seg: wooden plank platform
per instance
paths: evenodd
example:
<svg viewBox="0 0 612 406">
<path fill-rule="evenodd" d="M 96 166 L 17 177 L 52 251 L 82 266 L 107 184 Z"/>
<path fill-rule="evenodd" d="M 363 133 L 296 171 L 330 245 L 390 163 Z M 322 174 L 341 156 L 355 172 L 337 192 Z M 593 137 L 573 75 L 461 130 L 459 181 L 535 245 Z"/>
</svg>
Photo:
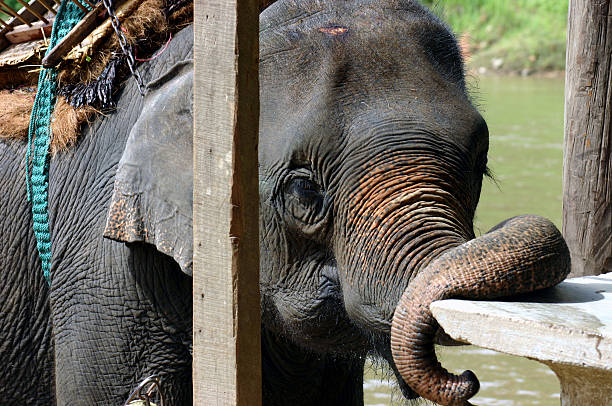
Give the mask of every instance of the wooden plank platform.
<svg viewBox="0 0 612 406">
<path fill-rule="evenodd" d="M 432 303 L 431 309 L 438 322 L 453 339 L 493 350 L 537 360 L 549 366 L 560 377 L 562 406 L 612 406 L 612 275 L 603 275 L 568 279 L 557 287 L 508 301 L 483 301 L 447 300 Z"/>
</svg>

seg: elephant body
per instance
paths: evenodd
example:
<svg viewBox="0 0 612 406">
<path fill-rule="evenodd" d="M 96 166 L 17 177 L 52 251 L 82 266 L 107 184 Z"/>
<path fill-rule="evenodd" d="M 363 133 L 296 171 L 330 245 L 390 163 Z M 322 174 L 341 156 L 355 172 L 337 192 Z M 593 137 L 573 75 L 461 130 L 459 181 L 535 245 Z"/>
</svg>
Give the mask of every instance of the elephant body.
<svg viewBox="0 0 612 406">
<path fill-rule="evenodd" d="M 368 353 L 387 360 L 406 398 L 425 396 L 444 404 L 461 404 L 473 393 L 443 394 L 445 374 L 429 391 L 420 386 L 421 369 L 432 370 L 434 319 L 427 317 L 429 301 L 444 297 L 487 297 L 550 286 L 564 277 L 566 254 L 555 231 L 539 220 L 518 221 L 536 232 L 521 234 L 527 246 L 556 247 L 552 256 L 561 269 L 542 284 L 529 285 L 532 269 L 549 271 L 537 258 L 502 249 L 515 262 L 499 271 L 512 276 L 515 268 L 526 270 L 524 279 L 492 277 L 493 283 L 472 269 L 487 261 L 487 251 L 498 239 L 464 245 L 474 238 L 472 223 L 486 166 L 488 126 L 468 99 L 459 47 L 447 27 L 422 6 L 411 0 L 282 0 L 266 9 L 260 17 L 260 230 L 263 396 L 265 405 L 363 405 L 363 364 Z M 144 99 L 132 79 L 122 88 L 116 110 L 87 125 L 75 147 L 50 159 L 49 206 L 53 257 L 50 288 L 45 285 L 36 251 L 25 188 L 23 141 L 0 142 L 1 205 L 3 217 L 0 251 L 0 354 L 11 356 L 0 372 L 10 380 L 0 380 L 0 397 L 12 404 L 70 405 L 122 404 L 136 385 L 149 375 L 160 374 L 167 405 L 182 405 L 191 403 L 192 107 L 192 27 L 177 34 L 162 55 L 138 68 L 148 88 Z M 445 273 L 454 261 L 463 265 L 460 288 Z M 429 280 L 437 281 L 439 293 L 426 295 Z M 404 362 L 415 354 L 428 362 Z M 412 279 L 421 288 L 415 293 L 409 289 Z M 418 339 L 406 343 L 413 332 Z M 546 243 L 529 244 L 529 238 Z"/>
<path fill-rule="evenodd" d="M 170 404 L 182 405 L 191 403 L 191 324 L 192 314 L 191 279 L 173 259 L 143 237 L 142 242 L 124 243 L 104 238 L 106 224 L 117 211 L 109 211 L 115 191 L 117 172 L 122 157 L 135 149 L 154 164 L 155 152 L 180 155 L 174 173 L 164 174 L 164 179 L 186 177 L 189 188 L 192 175 L 191 152 L 192 28 L 179 32 L 165 53 L 150 64 L 143 64 L 139 71 L 149 87 L 146 98 L 140 97 L 135 81 L 128 80 L 119 98 L 116 110 L 85 127 L 77 145 L 67 152 L 59 153 L 50 160 L 49 177 L 49 207 L 52 242 L 51 286 L 46 286 L 36 251 L 29 203 L 25 194 L 25 143 L 18 141 L 0 142 L 0 170 L 5 173 L 1 205 L 3 215 L 11 220 L 0 225 L 6 228 L 0 240 L 3 264 L 0 276 L 0 338 L 5 347 L 0 347 L 3 361 L 6 354 L 16 359 L 2 364 L 3 377 L 0 381 L 0 403 L 14 405 L 81 405 L 103 404 L 122 405 L 136 385 L 149 375 L 158 374 L 163 377 Z M 182 124 L 176 110 L 171 132 L 157 126 L 153 134 L 163 137 L 177 137 L 174 143 L 155 144 L 149 140 L 140 147 L 139 127 L 151 125 L 145 115 L 154 105 L 158 116 L 165 113 L 157 97 L 165 97 L 172 106 L 174 92 L 184 97 L 181 107 L 187 126 L 175 132 L 175 125 Z M 185 205 L 191 207 L 191 189 L 184 191 Z M 156 186 L 147 178 L 134 185 Z M 180 231 L 191 237 L 191 229 Z M 164 89 L 163 84 L 171 85 L 173 90 Z"/>
<path fill-rule="evenodd" d="M 52 334 L 50 319 L 49 292 L 42 274 L 41 264 L 36 249 L 36 243 L 32 227 L 33 222 L 25 188 L 24 145 L 18 141 L 1 141 L 0 146 L 0 189 L 0 208 L 4 221 L 0 222 L 0 355 L 0 367 L 0 399 L 6 400 L 7 404 L 31 405 L 52 403 L 54 371 L 53 370 L 53 357 Z"/>
</svg>

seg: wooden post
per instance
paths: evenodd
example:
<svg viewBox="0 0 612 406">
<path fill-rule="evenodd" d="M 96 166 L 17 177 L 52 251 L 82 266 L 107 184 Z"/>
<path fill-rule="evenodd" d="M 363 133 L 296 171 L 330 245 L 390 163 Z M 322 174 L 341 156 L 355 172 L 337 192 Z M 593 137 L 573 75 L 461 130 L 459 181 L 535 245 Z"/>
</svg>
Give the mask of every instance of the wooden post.
<svg viewBox="0 0 612 406">
<path fill-rule="evenodd" d="M 256 0 L 195 0 L 194 25 L 194 55 L 195 63 L 194 86 L 194 260 L 193 293 L 194 318 L 193 333 L 193 384 L 195 405 L 261 405 L 261 362 L 259 276 L 257 146 L 259 105 L 258 96 L 258 5 Z"/>
<path fill-rule="evenodd" d="M 570 276 L 595 275 L 612 271 L 612 139 L 612 0 L 570 0 L 568 21 L 565 100 L 565 150 L 564 163 L 563 234 L 569 246 L 572 258 L 572 272 Z"/>
</svg>

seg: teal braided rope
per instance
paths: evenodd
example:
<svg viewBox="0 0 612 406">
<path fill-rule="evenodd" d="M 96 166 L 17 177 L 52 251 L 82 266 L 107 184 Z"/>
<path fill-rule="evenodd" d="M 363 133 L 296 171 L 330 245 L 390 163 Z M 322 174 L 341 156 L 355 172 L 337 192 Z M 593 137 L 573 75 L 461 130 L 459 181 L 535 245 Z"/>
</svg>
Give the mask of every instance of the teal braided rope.
<svg viewBox="0 0 612 406">
<path fill-rule="evenodd" d="M 33 228 L 37 243 L 37 248 L 42 264 L 43 274 L 48 284 L 50 284 L 51 250 L 51 243 L 48 208 L 48 182 L 49 160 L 49 148 L 51 140 L 51 116 L 56 102 L 57 80 L 57 70 L 52 68 L 42 70 L 39 76 L 38 89 L 31 115 L 28 137 L 28 146 L 26 154 L 26 183 L 28 200 L 32 202 L 32 208 Z M 50 50 L 80 21 L 84 14 L 82 10 L 73 2 L 69 0 L 63 0 L 56 15 L 48 50 Z M 31 173 L 28 171 L 31 159 Z"/>
</svg>

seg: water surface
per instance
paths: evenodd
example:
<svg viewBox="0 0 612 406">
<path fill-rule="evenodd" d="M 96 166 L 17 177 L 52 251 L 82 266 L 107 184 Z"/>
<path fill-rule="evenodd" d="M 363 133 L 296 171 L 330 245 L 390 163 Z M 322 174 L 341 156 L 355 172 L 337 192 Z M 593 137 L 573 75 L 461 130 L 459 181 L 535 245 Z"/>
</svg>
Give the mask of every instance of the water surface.
<svg viewBox="0 0 612 406">
<path fill-rule="evenodd" d="M 497 183 L 485 180 L 475 220 L 477 235 L 479 230 L 483 233 L 499 222 L 511 216 L 522 214 L 537 214 L 549 218 L 560 228 L 562 215 L 562 178 L 564 83 L 562 79 L 506 77 L 473 79 L 474 98 L 488 124 L 490 136 L 489 164 Z"/>
<path fill-rule="evenodd" d="M 490 136 L 489 165 L 497 181 L 485 180 L 475 220 L 476 235 L 480 235 L 502 220 L 518 214 L 537 214 L 550 218 L 560 229 L 561 225 L 564 84 L 562 79 L 494 77 L 490 78 L 472 79 L 473 96 L 488 124 Z M 559 384 L 557 379 L 547 367 L 536 362 L 471 346 L 438 348 L 442 364 L 449 370 L 459 373 L 469 368 L 480 378 L 481 390 L 473 399 L 473 404 L 481 406 L 559 406 Z M 380 378 L 383 374 L 379 368 L 369 367 L 366 372 L 364 386 L 366 405 L 374 406 L 403 405 L 393 379 Z"/>
</svg>

